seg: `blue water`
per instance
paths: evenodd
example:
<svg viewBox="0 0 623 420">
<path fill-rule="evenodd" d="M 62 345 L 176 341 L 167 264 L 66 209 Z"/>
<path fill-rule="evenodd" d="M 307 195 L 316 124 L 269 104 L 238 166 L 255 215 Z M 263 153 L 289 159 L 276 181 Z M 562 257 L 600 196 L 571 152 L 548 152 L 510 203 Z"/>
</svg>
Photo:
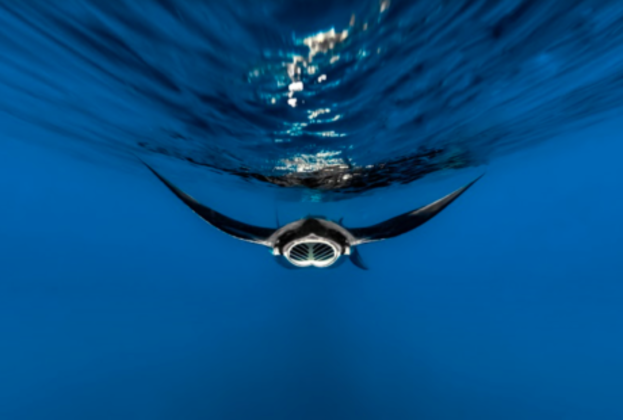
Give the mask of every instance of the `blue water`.
<svg viewBox="0 0 623 420">
<path fill-rule="evenodd" d="M 190 2 L 165 0 L 148 2 L 0 1 L 0 326 L 0 419 L 623 419 L 623 173 L 622 156 L 623 4 L 615 1 L 538 2 L 268 1 Z M 405 236 L 360 247 L 369 272 L 347 264 L 333 270 L 286 270 L 278 266 L 266 249 L 235 240 L 207 225 L 186 208 L 136 160 L 138 155 L 195 197 L 226 214 L 249 223 L 272 226 L 315 213 L 343 220 L 346 226 L 369 225 L 433 201 L 486 171 L 485 177 L 435 219 Z"/>
</svg>

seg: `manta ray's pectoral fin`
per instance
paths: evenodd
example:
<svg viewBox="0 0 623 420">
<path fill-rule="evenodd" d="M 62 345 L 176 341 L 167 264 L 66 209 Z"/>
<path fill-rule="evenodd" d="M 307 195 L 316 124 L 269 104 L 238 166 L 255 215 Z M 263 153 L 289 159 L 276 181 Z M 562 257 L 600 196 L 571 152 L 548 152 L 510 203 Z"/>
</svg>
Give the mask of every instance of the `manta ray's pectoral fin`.
<svg viewBox="0 0 623 420">
<path fill-rule="evenodd" d="M 368 270 L 367 266 L 364 262 L 361 256 L 361 255 L 356 247 L 352 247 L 350 256 L 349 256 L 352 263 L 357 267 L 363 270 Z"/>
<path fill-rule="evenodd" d="M 189 207 L 204 220 L 218 229 L 238 239 L 268 246 L 271 246 L 267 242 L 268 238 L 276 231 L 274 229 L 259 227 L 243 223 L 219 213 L 212 209 L 201 204 L 178 188 L 144 162 L 142 163 L 171 191 Z"/>
<path fill-rule="evenodd" d="M 386 239 L 398 236 L 414 229 L 423 224 L 438 214 L 468 189 L 484 175 L 482 175 L 473 181 L 442 198 L 428 205 L 406 213 L 372 226 L 363 228 L 349 229 L 350 233 L 356 238 L 352 245 L 357 245 Z"/>
</svg>

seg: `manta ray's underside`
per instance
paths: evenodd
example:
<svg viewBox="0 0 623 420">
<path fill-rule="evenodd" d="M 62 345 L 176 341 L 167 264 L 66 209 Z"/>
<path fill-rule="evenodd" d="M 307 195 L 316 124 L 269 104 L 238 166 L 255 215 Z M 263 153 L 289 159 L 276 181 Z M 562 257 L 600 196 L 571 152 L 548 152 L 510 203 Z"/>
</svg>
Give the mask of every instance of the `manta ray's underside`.
<svg viewBox="0 0 623 420">
<path fill-rule="evenodd" d="M 228 217 L 200 203 L 178 188 L 148 165 L 145 164 L 149 170 L 189 207 L 204 220 L 218 229 L 238 239 L 269 247 L 279 263 L 288 268 L 299 268 L 310 267 L 325 268 L 336 265 L 341 256 L 347 255 L 356 267 L 367 269 L 356 247 L 360 245 L 395 237 L 410 231 L 425 223 L 439 213 L 474 184 L 480 177 L 459 189 L 432 203 L 377 224 L 368 227 L 347 229 L 338 223 L 317 217 L 310 217 L 298 220 L 279 228 L 267 228 L 250 225 Z"/>
</svg>

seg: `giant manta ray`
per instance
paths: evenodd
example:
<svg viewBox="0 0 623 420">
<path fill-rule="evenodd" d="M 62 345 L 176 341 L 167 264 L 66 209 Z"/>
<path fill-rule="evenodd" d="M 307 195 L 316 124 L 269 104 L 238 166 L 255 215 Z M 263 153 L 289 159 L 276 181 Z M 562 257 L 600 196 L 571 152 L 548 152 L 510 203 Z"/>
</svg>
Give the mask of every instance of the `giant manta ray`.
<svg viewBox="0 0 623 420">
<path fill-rule="evenodd" d="M 367 269 L 356 247 L 360 245 L 396 237 L 417 228 L 435 216 L 473 185 L 481 176 L 461 188 L 432 203 L 371 226 L 360 228 L 345 228 L 340 224 L 321 217 L 312 216 L 295 221 L 277 229 L 254 226 L 230 218 L 200 203 L 178 188 L 147 164 L 143 162 L 148 169 L 194 212 L 211 225 L 235 238 L 249 242 L 270 247 L 279 264 L 288 268 L 305 268 L 309 267 L 324 268 L 335 266 L 341 256 L 348 256 L 355 266 L 365 270 Z"/>
</svg>

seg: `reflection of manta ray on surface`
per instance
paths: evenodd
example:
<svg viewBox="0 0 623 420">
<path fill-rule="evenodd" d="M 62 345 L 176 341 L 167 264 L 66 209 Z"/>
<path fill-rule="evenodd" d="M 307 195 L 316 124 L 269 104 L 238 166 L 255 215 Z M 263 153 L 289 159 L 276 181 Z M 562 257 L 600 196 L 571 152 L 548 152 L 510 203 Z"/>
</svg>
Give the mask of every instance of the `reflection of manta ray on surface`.
<svg viewBox="0 0 623 420">
<path fill-rule="evenodd" d="M 480 177 L 461 188 L 430 204 L 369 227 L 348 229 L 338 223 L 316 216 L 304 218 L 275 229 L 254 226 L 232 219 L 201 204 L 175 186 L 149 166 L 145 164 L 171 191 L 204 220 L 218 229 L 238 239 L 270 247 L 278 262 L 288 268 L 318 267 L 323 268 L 333 266 L 343 255 L 347 255 L 358 268 L 367 269 L 355 246 L 399 236 L 414 229 L 434 217 L 476 182 Z"/>
</svg>

